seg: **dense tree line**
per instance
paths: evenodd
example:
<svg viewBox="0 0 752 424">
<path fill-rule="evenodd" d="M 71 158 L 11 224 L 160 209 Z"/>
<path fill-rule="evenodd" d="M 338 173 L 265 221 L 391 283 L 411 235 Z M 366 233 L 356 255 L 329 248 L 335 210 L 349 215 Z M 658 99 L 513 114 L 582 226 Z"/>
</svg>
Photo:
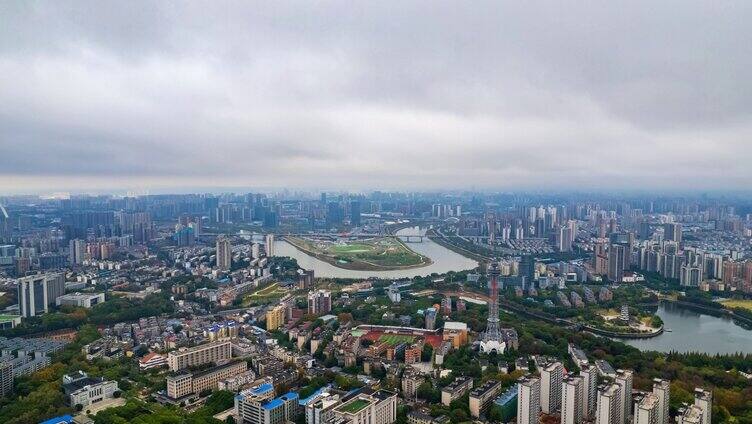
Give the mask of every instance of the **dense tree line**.
<svg viewBox="0 0 752 424">
<path fill-rule="evenodd" d="M 155 316 L 174 312 L 174 305 L 166 293 L 154 293 L 141 300 L 115 296 L 109 297 L 106 302 L 96 305 L 90 309 L 67 307 L 63 307 L 54 312 L 24 319 L 22 324 L 12 329 L 1 331 L 0 335 L 7 337 L 25 336 L 39 334 L 62 329 L 75 329 L 86 323 L 101 325 L 127 321 L 134 321 L 144 317 Z"/>
</svg>

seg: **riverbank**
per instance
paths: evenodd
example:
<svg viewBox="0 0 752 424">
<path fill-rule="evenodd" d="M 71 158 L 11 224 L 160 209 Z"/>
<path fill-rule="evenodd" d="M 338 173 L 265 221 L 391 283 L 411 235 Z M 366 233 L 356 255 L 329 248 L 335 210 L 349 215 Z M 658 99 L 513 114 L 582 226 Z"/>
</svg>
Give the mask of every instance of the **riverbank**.
<svg viewBox="0 0 752 424">
<path fill-rule="evenodd" d="M 429 230 L 426 234 L 429 238 L 429 239 L 443 247 L 467 258 L 480 262 L 488 262 L 493 259 L 470 251 L 463 248 L 455 244 L 450 241 L 445 237 L 434 230 Z"/>
<path fill-rule="evenodd" d="M 723 316 L 731 318 L 733 323 L 745 329 L 752 329 L 752 319 L 738 314 L 722 306 L 719 308 L 713 308 L 705 305 L 692 302 L 678 300 L 669 298 L 664 298 L 660 301 L 673 303 L 682 306 L 715 316 Z M 741 321 L 744 325 L 740 324 Z"/>
<path fill-rule="evenodd" d="M 664 327 L 662 326 L 654 332 L 642 333 L 625 333 L 606 330 L 580 323 L 567 319 L 557 317 L 537 311 L 532 311 L 521 305 L 503 299 L 499 299 L 499 305 L 500 307 L 522 315 L 541 320 L 549 323 L 558 325 L 576 327 L 590 332 L 596 334 L 614 338 L 629 339 L 641 339 L 657 337 L 664 332 Z"/>
<path fill-rule="evenodd" d="M 337 268 L 356 271 L 385 271 L 406 270 L 426 267 L 433 263 L 432 259 L 424 255 L 418 253 L 411 249 L 403 242 L 396 237 L 392 238 L 401 248 L 418 258 L 419 262 L 414 264 L 404 265 L 381 265 L 363 260 L 354 260 L 351 262 L 344 262 L 331 255 L 326 254 L 312 250 L 305 242 L 293 237 L 283 237 L 283 240 L 305 254 L 324 262 Z"/>
<path fill-rule="evenodd" d="M 608 337 L 622 339 L 646 339 L 656 337 L 664 333 L 664 327 L 663 325 L 654 331 L 645 333 L 615 332 L 594 327 L 586 325 L 582 325 L 584 329 L 592 333 Z"/>
</svg>

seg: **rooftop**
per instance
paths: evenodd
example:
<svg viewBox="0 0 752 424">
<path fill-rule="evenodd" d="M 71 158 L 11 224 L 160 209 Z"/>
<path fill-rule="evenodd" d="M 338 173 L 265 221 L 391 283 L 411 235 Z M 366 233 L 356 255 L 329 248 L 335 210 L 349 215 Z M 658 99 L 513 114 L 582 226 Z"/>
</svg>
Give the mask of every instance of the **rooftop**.
<svg viewBox="0 0 752 424">
<path fill-rule="evenodd" d="M 468 380 L 472 380 L 468 377 L 456 377 L 450 384 L 446 386 L 441 390 L 445 391 L 450 392 L 454 391 L 461 386 L 465 384 Z"/>
<path fill-rule="evenodd" d="M 335 410 L 350 414 L 355 414 L 357 413 L 371 404 L 371 400 L 360 398 L 356 398 L 342 405 Z"/>
<path fill-rule="evenodd" d="M 71 393 L 81 389 L 88 386 L 99 384 L 105 381 L 102 377 L 95 378 L 89 377 L 85 377 L 63 385 L 63 387 L 66 393 Z"/>
<path fill-rule="evenodd" d="M 73 423 L 73 417 L 70 415 L 62 415 L 64 416 L 55 417 L 44 421 L 39 424 L 66 424 Z"/>
<path fill-rule="evenodd" d="M 472 390 L 470 394 L 471 397 L 478 397 L 482 396 L 488 392 L 496 389 L 496 387 L 500 386 L 502 382 L 495 380 L 489 380 L 480 386 Z"/>
<path fill-rule="evenodd" d="M 268 410 L 274 409 L 282 405 L 283 405 L 283 399 L 279 398 L 275 398 L 266 403 L 262 405 L 262 408 Z"/>
<path fill-rule="evenodd" d="M 516 398 L 518 394 L 518 384 L 515 384 L 509 388 L 500 396 L 494 401 L 495 404 L 500 405 L 504 405 Z"/>
<path fill-rule="evenodd" d="M 371 395 L 381 401 L 389 398 L 396 395 L 394 394 L 396 393 L 385 390 L 380 390 L 373 392 Z"/>
<path fill-rule="evenodd" d="M 467 330 L 467 324 L 462 322 L 456 322 L 448 321 L 444 323 L 444 329 L 458 331 Z"/>
<path fill-rule="evenodd" d="M 273 385 L 270 383 L 265 383 L 251 389 L 250 390 L 252 394 L 256 395 L 260 395 L 268 392 L 273 390 Z"/>
</svg>

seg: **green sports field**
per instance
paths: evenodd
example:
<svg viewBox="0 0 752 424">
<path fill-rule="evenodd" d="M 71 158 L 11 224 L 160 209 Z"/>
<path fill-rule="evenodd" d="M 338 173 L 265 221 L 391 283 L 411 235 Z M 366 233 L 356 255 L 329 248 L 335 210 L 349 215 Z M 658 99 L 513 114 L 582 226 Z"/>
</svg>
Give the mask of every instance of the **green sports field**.
<svg viewBox="0 0 752 424">
<path fill-rule="evenodd" d="M 369 405 L 369 401 L 361 399 L 356 399 L 339 407 L 338 410 L 345 413 L 352 413 L 352 414 L 356 413 L 364 408 Z"/>
<path fill-rule="evenodd" d="M 412 336 L 393 334 L 384 334 L 379 337 L 380 342 L 385 342 L 392 346 L 397 345 L 401 343 L 411 343 L 416 339 Z"/>
</svg>

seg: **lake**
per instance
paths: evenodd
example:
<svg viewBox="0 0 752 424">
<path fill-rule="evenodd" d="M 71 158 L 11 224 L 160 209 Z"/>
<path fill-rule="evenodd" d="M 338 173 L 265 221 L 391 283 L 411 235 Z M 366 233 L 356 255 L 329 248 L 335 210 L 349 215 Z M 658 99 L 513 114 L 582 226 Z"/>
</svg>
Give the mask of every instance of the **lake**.
<svg viewBox="0 0 752 424">
<path fill-rule="evenodd" d="M 387 271 L 363 271 L 342 269 L 308 255 L 299 250 L 287 242 L 281 241 L 275 243 L 275 255 L 280 256 L 288 256 L 296 259 L 300 267 L 307 269 L 313 269 L 316 277 L 343 278 L 363 278 L 374 277 L 387 279 L 392 278 L 409 278 L 428 275 L 435 273 L 442 273 L 472 269 L 478 266 L 477 262 L 452 251 L 424 237 L 421 243 L 406 243 L 407 246 L 416 252 L 430 258 L 434 262 L 426 267 Z M 398 231 L 396 235 L 425 235 L 427 229 L 412 227 Z"/>
<path fill-rule="evenodd" d="M 666 329 L 673 330 L 649 339 L 620 340 L 642 350 L 690 352 L 694 351 L 711 354 L 727 354 L 739 352 L 752 353 L 752 332 L 737 325 L 728 317 L 718 317 L 704 314 L 688 308 L 668 302 L 664 302 L 658 307 L 657 314 L 663 321 Z"/>
</svg>

